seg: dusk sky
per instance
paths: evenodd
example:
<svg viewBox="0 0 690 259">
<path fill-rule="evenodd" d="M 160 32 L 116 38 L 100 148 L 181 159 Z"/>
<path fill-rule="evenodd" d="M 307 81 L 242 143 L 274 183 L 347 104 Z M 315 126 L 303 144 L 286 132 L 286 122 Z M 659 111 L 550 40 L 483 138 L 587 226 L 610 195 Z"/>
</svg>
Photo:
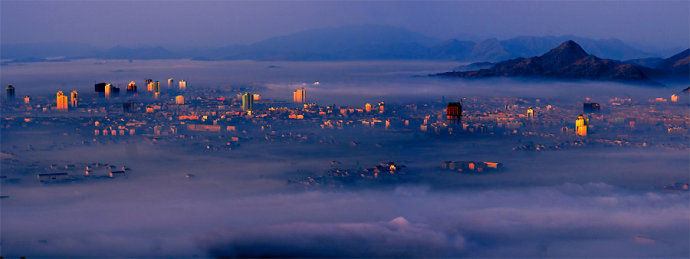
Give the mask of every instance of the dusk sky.
<svg viewBox="0 0 690 259">
<path fill-rule="evenodd" d="M 690 1 L 616 1 L 568 2 L 525 1 L 515 2 L 496 1 L 486 2 L 463 1 L 439 2 L 390 1 L 364 2 L 264 1 L 255 2 L 233 1 L 178 1 L 174 2 L 152 1 L 141 2 L 125 1 L 110 2 L 94 1 L 4 1 L 0 1 L 2 44 L 57 42 L 75 42 L 107 47 L 118 45 L 134 46 L 147 45 L 159 45 L 175 47 L 208 47 L 251 43 L 274 36 L 284 35 L 308 29 L 359 24 L 383 24 L 403 27 L 441 39 L 458 38 L 472 40 L 479 40 L 492 37 L 502 39 L 523 35 L 573 35 L 595 38 L 616 38 L 632 43 L 661 48 L 688 45 L 690 32 Z"/>
</svg>

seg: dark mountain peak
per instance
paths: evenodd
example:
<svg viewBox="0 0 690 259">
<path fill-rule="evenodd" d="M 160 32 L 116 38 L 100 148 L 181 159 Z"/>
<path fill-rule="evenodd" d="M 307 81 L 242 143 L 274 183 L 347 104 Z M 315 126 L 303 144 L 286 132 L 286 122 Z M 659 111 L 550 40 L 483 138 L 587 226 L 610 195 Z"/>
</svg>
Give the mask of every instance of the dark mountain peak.
<svg viewBox="0 0 690 259">
<path fill-rule="evenodd" d="M 444 76 L 475 78 L 500 76 L 505 77 L 559 78 L 564 79 L 609 80 L 625 82 L 634 82 L 647 83 L 651 85 L 660 85 L 650 80 L 639 67 L 629 64 L 622 63 L 616 60 L 604 59 L 589 54 L 582 49 L 578 44 L 571 40 L 564 42 L 557 47 L 540 56 L 528 58 L 518 58 L 496 63 L 490 68 L 473 71 L 457 72 L 459 71 L 438 74 Z"/>
<path fill-rule="evenodd" d="M 581 48 L 578 44 L 571 40 L 569 40 L 564 42 L 557 47 L 551 50 L 543 55 L 537 58 L 541 60 L 541 61 L 545 67 L 557 69 L 568 65 L 583 59 L 590 55 Z"/>
<path fill-rule="evenodd" d="M 574 40 L 569 40 L 564 42 L 557 47 L 551 50 L 542 56 L 551 56 L 566 57 L 572 60 L 578 60 L 590 55 L 578 44 Z"/>
</svg>

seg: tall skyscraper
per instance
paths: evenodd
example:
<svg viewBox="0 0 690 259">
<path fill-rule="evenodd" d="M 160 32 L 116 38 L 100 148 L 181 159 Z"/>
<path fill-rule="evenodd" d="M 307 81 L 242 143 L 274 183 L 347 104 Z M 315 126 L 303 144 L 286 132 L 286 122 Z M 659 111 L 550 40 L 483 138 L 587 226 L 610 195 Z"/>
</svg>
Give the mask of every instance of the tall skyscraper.
<svg viewBox="0 0 690 259">
<path fill-rule="evenodd" d="M 95 92 L 103 93 L 105 92 L 105 88 L 107 84 L 103 82 L 104 83 L 95 83 Z"/>
<path fill-rule="evenodd" d="M 107 98 L 108 97 L 109 97 L 111 93 L 112 87 L 112 85 L 111 84 L 107 84 L 106 83 L 104 92 Z"/>
<path fill-rule="evenodd" d="M 168 81 L 168 88 L 171 88 L 174 82 L 173 78 L 169 78 Z"/>
<path fill-rule="evenodd" d="M 133 94 L 137 92 L 137 87 L 134 81 L 131 81 L 127 86 L 126 90 L 127 94 Z"/>
<path fill-rule="evenodd" d="M 24 97 L 24 103 L 26 104 L 30 104 L 31 98 L 31 97 L 27 95 L 27 96 Z"/>
<path fill-rule="evenodd" d="M 178 82 L 179 86 L 179 90 L 183 90 L 182 91 L 186 90 L 187 82 L 185 80 L 181 80 Z"/>
<path fill-rule="evenodd" d="M 250 92 L 246 92 L 243 96 L 242 94 L 242 109 L 245 111 L 249 111 L 253 109 L 253 96 Z"/>
<path fill-rule="evenodd" d="M 293 92 L 293 102 L 296 103 L 304 103 L 306 100 L 306 95 L 304 87 L 299 89 Z"/>
<path fill-rule="evenodd" d="M 58 91 L 56 97 L 57 109 L 60 110 L 67 110 L 68 108 L 68 98 L 62 91 Z"/>
<path fill-rule="evenodd" d="M 527 117 L 527 119 L 532 120 L 534 119 L 534 111 L 531 106 L 527 111 L 526 115 Z"/>
<path fill-rule="evenodd" d="M 365 111 L 367 112 L 371 112 L 372 110 L 372 105 L 370 103 L 366 103 L 365 106 Z"/>
<path fill-rule="evenodd" d="M 160 85 L 159 81 L 153 81 L 155 82 L 151 82 L 149 87 L 150 91 L 154 92 L 155 93 L 160 93 Z"/>
<path fill-rule="evenodd" d="M 70 95 L 70 103 L 72 107 L 77 107 L 78 103 L 78 94 L 76 90 L 74 91 L 72 91 Z"/>
<path fill-rule="evenodd" d="M 384 102 L 380 102 L 379 104 L 378 102 L 379 112 L 380 113 L 384 113 L 385 110 L 384 106 Z"/>
<path fill-rule="evenodd" d="M 671 102 L 678 102 L 678 96 L 676 94 L 672 94 L 671 98 Z"/>
<path fill-rule="evenodd" d="M 6 99 L 9 100 L 13 100 L 15 96 L 15 87 L 14 89 L 13 85 L 8 85 L 6 88 Z"/>
<path fill-rule="evenodd" d="M 581 136 L 586 136 L 587 134 L 588 123 L 588 119 L 583 116 L 584 115 L 579 115 L 576 121 L 575 126 L 576 135 Z"/>
<path fill-rule="evenodd" d="M 446 109 L 447 119 L 450 121 L 460 121 L 462 116 L 462 104 L 459 102 L 449 102 Z"/>
<path fill-rule="evenodd" d="M 184 97 L 181 95 L 179 95 L 175 97 L 175 103 L 179 105 L 183 105 L 184 103 Z"/>
</svg>

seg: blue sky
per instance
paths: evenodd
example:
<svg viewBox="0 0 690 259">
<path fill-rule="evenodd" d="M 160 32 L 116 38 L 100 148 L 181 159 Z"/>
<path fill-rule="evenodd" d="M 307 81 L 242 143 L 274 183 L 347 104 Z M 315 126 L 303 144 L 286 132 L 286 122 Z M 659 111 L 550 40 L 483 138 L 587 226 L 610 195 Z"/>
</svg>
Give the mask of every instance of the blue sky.
<svg viewBox="0 0 690 259">
<path fill-rule="evenodd" d="M 203 46 L 219 46 L 250 43 L 274 36 L 283 35 L 307 29 L 358 24 L 383 24 L 399 26 L 442 39 L 456 38 L 478 40 L 494 37 L 501 39 L 524 35 L 573 35 L 596 38 L 617 38 L 629 42 L 655 47 L 688 46 L 690 34 L 690 1 L 460 1 L 376 1 L 372 2 L 292 1 L 66 1 L 14 1 L 0 0 L 2 43 L 76 42 L 102 46 L 126 45 Z"/>
</svg>

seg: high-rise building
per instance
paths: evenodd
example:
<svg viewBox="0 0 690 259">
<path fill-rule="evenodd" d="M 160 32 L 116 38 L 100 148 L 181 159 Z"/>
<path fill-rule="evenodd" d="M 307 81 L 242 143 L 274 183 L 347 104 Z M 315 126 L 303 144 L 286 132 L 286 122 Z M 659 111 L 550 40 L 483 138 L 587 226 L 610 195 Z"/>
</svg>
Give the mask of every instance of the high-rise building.
<svg viewBox="0 0 690 259">
<path fill-rule="evenodd" d="M 293 102 L 296 103 L 302 103 L 306 101 L 306 93 L 304 88 L 301 88 L 293 92 Z"/>
<path fill-rule="evenodd" d="M 671 98 L 671 102 L 678 102 L 678 96 L 676 94 L 672 94 Z"/>
<path fill-rule="evenodd" d="M 132 81 L 127 85 L 126 90 L 127 94 L 133 94 L 137 92 L 137 87 L 134 81 Z"/>
<path fill-rule="evenodd" d="M 461 120 L 462 114 L 462 104 L 459 102 L 449 102 L 446 109 L 447 119 L 453 121 L 457 121 Z"/>
<path fill-rule="evenodd" d="M 593 103 L 593 102 L 591 103 L 583 103 L 583 112 L 586 113 L 596 113 L 600 111 L 600 105 L 597 103 Z"/>
<path fill-rule="evenodd" d="M 160 93 L 160 85 L 159 81 L 152 81 L 154 82 L 150 82 L 148 87 L 149 89 L 149 91 L 156 93 Z"/>
<path fill-rule="evenodd" d="M 179 90 L 183 90 L 182 91 L 186 90 L 187 82 L 184 80 L 180 80 L 178 83 L 179 87 Z"/>
<path fill-rule="evenodd" d="M 384 102 L 380 102 L 379 104 L 378 102 L 379 112 L 380 113 L 384 113 L 385 109 L 384 108 Z"/>
<path fill-rule="evenodd" d="M 262 99 L 261 98 L 260 94 L 253 94 L 253 99 L 254 101 L 258 101 Z"/>
<path fill-rule="evenodd" d="M 372 110 L 372 105 L 370 103 L 366 103 L 365 106 L 365 111 L 367 112 L 371 112 Z"/>
<path fill-rule="evenodd" d="M 253 109 L 253 96 L 250 92 L 246 92 L 243 96 L 242 94 L 242 109 L 245 111 L 249 111 Z"/>
<path fill-rule="evenodd" d="M 27 95 L 27 96 L 24 97 L 24 103 L 26 104 L 30 104 L 31 98 L 31 97 Z"/>
<path fill-rule="evenodd" d="M 527 111 L 526 116 L 528 117 L 526 118 L 530 120 L 534 119 L 534 111 L 531 106 Z"/>
<path fill-rule="evenodd" d="M 70 103 L 72 107 L 77 107 L 78 103 L 78 94 L 76 90 L 70 93 Z"/>
<path fill-rule="evenodd" d="M 101 83 L 95 83 L 95 92 L 103 93 L 105 92 L 105 88 L 107 84 L 103 82 Z"/>
<path fill-rule="evenodd" d="M 106 84 L 104 90 L 105 88 L 104 92 L 107 97 L 110 96 L 111 92 L 112 85 L 110 84 Z"/>
<path fill-rule="evenodd" d="M 15 96 L 15 87 L 14 89 L 13 85 L 8 85 L 6 88 L 6 99 L 9 100 L 13 100 Z"/>
<path fill-rule="evenodd" d="M 179 105 L 183 105 L 184 103 L 184 97 L 181 95 L 179 95 L 175 97 L 175 103 Z"/>
<path fill-rule="evenodd" d="M 169 78 L 168 81 L 168 88 L 171 88 L 174 82 L 173 78 Z"/>
<path fill-rule="evenodd" d="M 56 97 L 57 109 L 60 110 L 67 110 L 68 108 L 68 98 L 62 91 L 58 91 Z"/>
<path fill-rule="evenodd" d="M 583 116 L 584 115 L 579 115 L 576 121 L 575 126 L 575 131 L 576 135 L 581 136 L 586 136 L 587 134 L 588 123 L 588 119 Z"/>
</svg>

